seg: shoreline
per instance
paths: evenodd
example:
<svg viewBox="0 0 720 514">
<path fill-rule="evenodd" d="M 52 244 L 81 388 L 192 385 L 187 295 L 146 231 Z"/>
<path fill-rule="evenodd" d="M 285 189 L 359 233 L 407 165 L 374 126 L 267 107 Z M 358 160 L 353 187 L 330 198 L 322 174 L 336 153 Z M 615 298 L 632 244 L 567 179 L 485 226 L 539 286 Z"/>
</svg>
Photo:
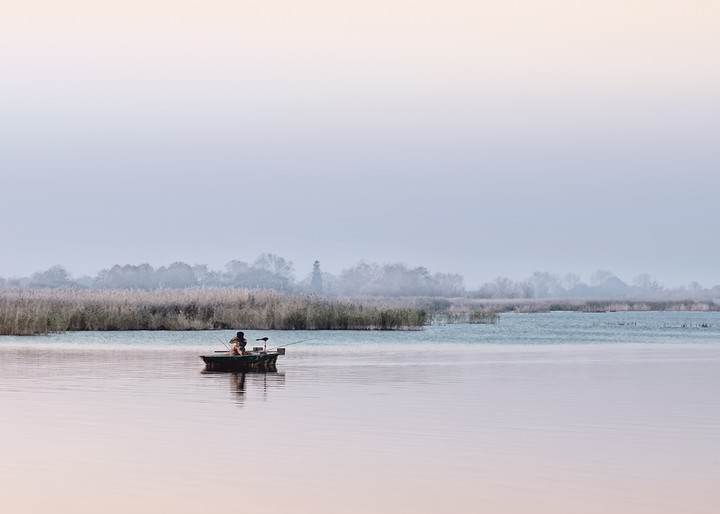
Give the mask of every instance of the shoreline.
<svg viewBox="0 0 720 514">
<path fill-rule="evenodd" d="M 596 299 L 494 299 L 393 297 L 389 298 L 333 298 L 314 295 L 291 295 L 274 291 L 225 288 L 193 288 L 191 289 L 146 291 L 132 290 L 89 290 L 67 289 L 17 290 L 0 291 L 0 334 L 21 336 L 68 332 L 99 331 L 185 331 L 196 332 L 216 330 L 367 330 L 414 331 L 433 324 L 495 324 L 503 313 L 518 313 L 579 312 L 584 313 L 623 312 L 720 312 L 720 303 L 713 300 L 622 298 Z"/>
</svg>

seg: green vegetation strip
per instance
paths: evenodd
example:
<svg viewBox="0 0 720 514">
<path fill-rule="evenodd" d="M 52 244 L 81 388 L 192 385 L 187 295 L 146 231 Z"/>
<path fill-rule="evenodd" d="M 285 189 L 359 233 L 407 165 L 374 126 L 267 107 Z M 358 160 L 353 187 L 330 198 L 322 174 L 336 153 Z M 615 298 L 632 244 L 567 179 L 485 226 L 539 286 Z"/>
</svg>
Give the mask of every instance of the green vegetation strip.
<svg viewBox="0 0 720 514">
<path fill-rule="evenodd" d="M 202 289 L 146 291 L 112 290 L 96 291 L 68 289 L 52 290 L 14 290 L 0 292 L 0 335 L 29 335 L 71 331 L 178 330 L 241 329 L 260 330 L 410 330 L 423 328 L 427 320 L 426 311 L 420 308 L 383 304 L 379 302 L 361 302 L 304 295 L 287 295 L 269 290 L 225 289 Z"/>
</svg>

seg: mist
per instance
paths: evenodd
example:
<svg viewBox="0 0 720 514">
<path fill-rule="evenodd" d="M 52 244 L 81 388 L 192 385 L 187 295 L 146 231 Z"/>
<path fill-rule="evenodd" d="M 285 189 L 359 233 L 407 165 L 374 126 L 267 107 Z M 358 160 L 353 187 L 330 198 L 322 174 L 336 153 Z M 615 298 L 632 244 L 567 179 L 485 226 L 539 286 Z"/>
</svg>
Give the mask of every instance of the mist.
<svg viewBox="0 0 720 514">
<path fill-rule="evenodd" d="M 0 278 L 0 290 L 69 288 L 80 289 L 144 291 L 201 288 L 232 288 L 277 291 L 281 293 L 350 298 L 424 298 L 493 300 L 570 299 L 604 299 L 693 300 L 718 301 L 720 297 L 720 284 L 707 288 L 696 282 L 680 287 L 670 288 L 648 274 L 641 274 L 626 282 L 609 270 L 598 270 L 585 280 L 573 272 L 562 275 L 537 271 L 521 281 L 499 276 L 474 288 L 467 288 L 463 276 L 457 273 L 433 272 L 424 267 L 411 267 L 404 263 L 381 264 L 361 261 L 335 274 L 323 270 L 320 261 L 315 261 L 310 269 L 297 271 L 292 261 L 271 253 L 261 253 L 254 261 L 248 262 L 237 260 L 230 261 L 220 270 L 211 269 L 207 264 L 192 265 L 177 261 L 165 266 L 155 267 L 147 263 L 136 265 L 116 265 L 101 270 L 94 276 L 73 277 L 64 266 L 57 265 L 22 278 Z"/>
<path fill-rule="evenodd" d="M 112 263 L 203 263 L 218 271 L 234 259 L 251 262 L 260 252 L 271 252 L 301 264 L 321 260 L 324 270 L 337 276 L 353 262 L 398 263 L 461 274 L 471 291 L 502 276 L 520 283 L 538 270 L 586 277 L 605 268 L 626 279 L 647 273 L 671 287 L 720 283 L 715 219 L 720 218 L 717 133 L 720 116 L 720 72 L 711 65 L 720 48 L 717 5 L 704 2 L 651 4 L 643 0 L 590 5 L 559 0 L 547 8 L 525 1 L 511 5 L 466 1 L 404 3 L 258 2 L 112 3 L 64 2 L 62 8 L 45 0 L 31 4 L 15 2 L 2 7 L 0 58 L 5 74 L 0 110 L 0 276 L 23 277 L 62 263 L 75 275 L 91 275 Z"/>
</svg>

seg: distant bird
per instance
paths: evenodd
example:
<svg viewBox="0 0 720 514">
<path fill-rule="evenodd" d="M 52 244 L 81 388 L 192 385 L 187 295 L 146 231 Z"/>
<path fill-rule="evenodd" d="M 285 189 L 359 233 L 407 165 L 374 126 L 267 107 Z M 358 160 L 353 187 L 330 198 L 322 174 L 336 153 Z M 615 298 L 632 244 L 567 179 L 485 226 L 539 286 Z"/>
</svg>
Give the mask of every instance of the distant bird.
<svg viewBox="0 0 720 514">
<path fill-rule="evenodd" d="M 266 341 L 270 338 L 266 337 L 261 338 L 255 340 L 257 341 L 261 341 L 268 342 Z"/>
</svg>

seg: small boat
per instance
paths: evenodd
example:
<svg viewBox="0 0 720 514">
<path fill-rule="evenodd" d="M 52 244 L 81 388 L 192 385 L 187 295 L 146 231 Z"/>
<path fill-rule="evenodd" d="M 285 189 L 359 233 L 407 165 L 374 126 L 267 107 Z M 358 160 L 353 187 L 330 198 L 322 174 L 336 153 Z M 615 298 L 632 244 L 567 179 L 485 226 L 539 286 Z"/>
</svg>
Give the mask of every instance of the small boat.
<svg viewBox="0 0 720 514">
<path fill-rule="evenodd" d="M 242 355 L 229 355 L 229 352 L 219 352 L 214 355 L 201 355 L 200 357 L 204 362 L 208 371 L 238 371 L 255 370 L 274 371 L 278 356 L 285 354 L 285 348 L 276 348 L 278 349 L 268 351 L 262 350 L 257 350 L 249 351 Z"/>
</svg>

